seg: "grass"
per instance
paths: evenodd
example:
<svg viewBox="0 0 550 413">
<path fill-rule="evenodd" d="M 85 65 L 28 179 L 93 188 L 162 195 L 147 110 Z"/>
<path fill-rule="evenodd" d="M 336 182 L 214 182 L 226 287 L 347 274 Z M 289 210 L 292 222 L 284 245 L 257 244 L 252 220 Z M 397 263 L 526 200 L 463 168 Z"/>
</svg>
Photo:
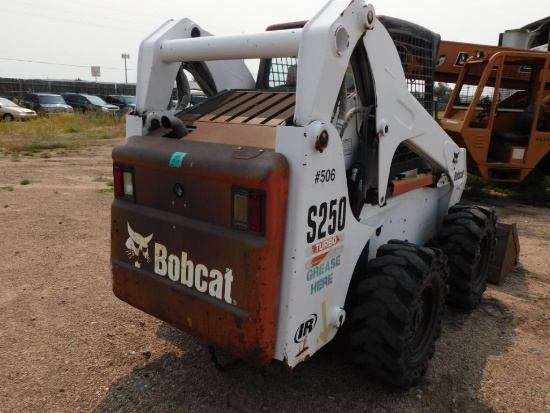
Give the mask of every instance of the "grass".
<svg viewBox="0 0 550 413">
<path fill-rule="evenodd" d="M 37 180 L 33 180 L 25 178 L 20 181 L 20 185 L 24 185 L 22 186 L 28 185 L 33 183 L 37 183 L 41 181 Z"/>
<path fill-rule="evenodd" d="M 483 180 L 482 178 L 469 174 L 464 194 L 472 196 L 495 197 L 501 198 L 507 197 L 525 204 L 537 206 L 550 207 L 550 176 L 537 175 L 532 173 L 522 183 L 497 183 Z"/>
<path fill-rule="evenodd" d="M 102 188 L 98 189 L 99 194 L 100 193 L 113 193 L 114 191 L 114 182 L 112 179 L 106 178 L 100 176 L 94 179 L 93 182 L 97 182 L 104 183 L 106 184 L 107 188 Z"/>
<path fill-rule="evenodd" d="M 107 178 L 101 177 L 101 176 L 92 180 L 92 182 L 103 182 L 108 184 L 110 181 L 112 184 L 112 180 Z"/>
<path fill-rule="evenodd" d="M 62 114 L 51 116 L 41 116 L 36 120 L 24 122 L 0 122 L 0 149 L 6 156 L 10 156 L 15 163 L 23 156 L 31 157 L 36 155 L 42 158 L 49 158 L 53 156 L 63 156 L 92 146 L 113 144 L 125 136 L 125 118 L 116 119 L 112 117 L 100 117 L 77 112 L 73 114 Z"/>
<path fill-rule="evenodd" d="M 14 190 L 13 186 L 2 186 L 1 188 L 0 186 L 0 190 L 10 192 Z"/>
<path fill-rule="evenodd" d="M 0 122 L 0 151 L 11 158 L 11 162 L 20 162 L 22 157 L 39 157 L 43 159 L 48 159 L 55 156 L 66 156 L 72 153 L 77 154 L 99 145 L 113 145 L 125 137 L 125 118 L 100 117 L 77 112 L 73 114 L 63 114 L 52 116 L 41 116 L 36 120 L 25 122 Z M 465 191 L 466 195 L 490 197 L 508 197 L 523 203 L 539 206 L 550 207 L 550 177 L 529 177 L 521 184 L 501 185 L 489 182 L 470 174 Z M 93 182 L 101 182 L 106 184 L 107 188 L 100 188 L 99 192 L 113 193 L 113 180 L 98 176 Z M 37 181 L 23 179 L 19 184 L 27 185 Z M 12 191 L 14 187 L 0 187 L 4 191 Z"/>
</svg>

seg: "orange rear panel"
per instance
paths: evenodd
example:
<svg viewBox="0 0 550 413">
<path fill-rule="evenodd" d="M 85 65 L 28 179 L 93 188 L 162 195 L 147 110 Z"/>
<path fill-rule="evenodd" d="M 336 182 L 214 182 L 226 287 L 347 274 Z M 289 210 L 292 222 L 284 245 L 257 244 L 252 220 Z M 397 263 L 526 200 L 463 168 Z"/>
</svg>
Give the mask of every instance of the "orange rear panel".
<svg viewBox="0 0 550 413">
<path fill-rule="evenodd" d="M 272 151 L 251 149 L 250 156 L 230 145 L 152 137 L 130 137 L 113 150 L 113 164 L 133 168 L 136 200 L 115 199 L 112 205 L 112 241 L 111 256 L 114 294 L 120 299 L 158 318 L 221 348 L 253 364 L 267 364 L 272 361 L 277 323 L 282 252 L 288 181 L 288 163 L 283 156 Z M 263 193 L 264 211 L 264 234 L 234 228 L 232 222 L 232 191 L 235 187 L 254 189 Z M 181 197 L 175 196 L 174 187 L 179 184 L 184 190 Z M 175 154 L 179 154 L 180 163 L 170 163 Z"/>
</svg>

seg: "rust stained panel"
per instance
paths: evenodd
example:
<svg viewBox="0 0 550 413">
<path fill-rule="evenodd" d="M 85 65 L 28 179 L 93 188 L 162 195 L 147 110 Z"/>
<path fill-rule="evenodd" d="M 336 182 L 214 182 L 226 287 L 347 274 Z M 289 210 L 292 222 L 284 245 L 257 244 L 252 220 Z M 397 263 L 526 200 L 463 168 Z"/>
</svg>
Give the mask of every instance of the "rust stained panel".
<svg viewBox="0 0 550 413">
<path fill-rule="evenodd" d="M 263 100 L 253 107 L 251 107 L 230 120 L 231 122 L 246 123 L 257 123 L 258 119 L 262 123 L 266 119 L 274 116 L 291 105 L 292 107 L 295 99 L 292 99 L 293 95 L 281 94 L 272 94 L 272 95 Z M 279 109 L 272 110 L 277 107 Z"/>
<path fill-rule="evenodd" d="M 263 124 L 271 126 L 275 126 L 280 124 L 289 117 L 294 114 L 295 102 L 295 94 L 286 95 L 286 96 L 276 104 L 262 111 L 261 116 L 257 116 L 249 120 L 247 123 L 252 124 Z"/>
<path fill-rule="evenodd" d="M 217 107 L 209 113 L 204 114 L 201 118 L 197 120 L 204 121 L 211 121 L 234 110 L 242 106 L 255 97 L 253 94 L 246 92 L 230 92 L 229 94 L 230 98 L 225 100 L 223 104 L 219 103 Z"/>
<path fill-rule="evenodd" d="M 226 93 L 222 93 L 214 98 L 206 100 L 199 105 L 194 106 L 190 111 L 185 112 L 181 115 L 181 119 L 187 121 L 194 121 L 201 118 L 201 117 L 214 111 L 219 107 L 224 105 L 227 102 L 235 99 L 236 97 L 235 93 L 228 92 Z"/>
<path fill-rule="evenodd" d="M 248 93 L 249 99 L 248 99 L 237 106 L 232 107 L 219 116 L 210 119 L 211 121 L 220 122 L 231 122 L 240 123 L 250 116 L 244 115 L 247 113 L 260 113 L 277 97 L 272 94 L 264 93 Z"/>
<path fill-rule="evenodd" d="M 211 99 L 211 101 L 207 101 L 207 105 L 202 104 L 185 112 L 180 115 L 180 119 L 185 122 L 247 123 L 248 124 L 258 125 L 263 124 L 269 126 L 275 126 L 280 124 L 285 120 L 293 115 L 295 102 L 295 94 L 290 92 L 241 91 L 231 91 Z"/>
<path fill-rule="evenodd" d="M 281 112 L 275 117 L 264 123 L 264 125 L 269 126 L 276 126 L 280 124 L 285 120 L 290 117 L 294 115 L 295 109 L 293 104 L 292 106 Z"/>
<path fill-rule="evenodd" d="M 113 152 L 114 163 L 131 166 L 143 176 L 150 170 L 156 174 L 155 178 L 145 182 L 140 179 L 136 181 L 136 203 L 115 199 L 112 205 L 111 236 L 111 252 L 113 291 L 118 298 L 172 325 L 224 349 L 238 357 L 254 364 L 266 365 L 272 361 L 277 323 L 282 252 L 288 183 L 288 164 L 282 155 L 267 151 L 256 157 L 246 160 L 231 157 L 234 147 L 150 137 L 134 137 L 117 146 Z M 262 190 L 265 195 L 265 236 L 231 228 L 229 224 L 204 219 L 198 209 L 190 213 L 178 208 L 166 208 L 175 198 L 172 193 L 156 194 L 165 198 L 155 204 L 152 197 L 142 205 L 140 193 L 149 192 L 154 185 L 181 179 L 181 173 L 192 179 L 202 178 L 204 187 L 209 181 L 218 186 L 218 201 L 216 206 L 202 205 L 213 214 L 220 213 L 216 208 L 229 209 L 231 204 L 224 186 L 228 188 L 233 184 Z M 128 225 L 147 242 L 147 258 L 142 247 L 138 255 L 128 254 L 131 243 Z M 181 167 L 176 169 L 167 166 L 169 155 L 175 151 L 187 152 Z M 201 203 L 201 194 L 189 201 Z"/>
</svg>

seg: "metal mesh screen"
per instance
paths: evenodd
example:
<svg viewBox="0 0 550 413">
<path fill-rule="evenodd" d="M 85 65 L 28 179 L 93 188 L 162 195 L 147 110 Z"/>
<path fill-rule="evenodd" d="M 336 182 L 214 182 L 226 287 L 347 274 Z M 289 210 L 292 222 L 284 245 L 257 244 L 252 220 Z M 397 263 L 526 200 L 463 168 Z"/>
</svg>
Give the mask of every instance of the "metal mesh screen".
<svg viewBox="0 0 550 413">
<path fill-rule="evenodd" d="M 272 59 L 269 73 L 268 82 L 269 87 L 296 87 L 296 79 L 297 59 L 294 57 L 284 57 L 282 58 L 274 58 Z"/>
<path fill-rule="evenodd" d="M 408 33 L 403 33 L 393 30 L 390 34 L 395 44 L 402 64 L 406 79 L 408 89 L 429 113 L 433 113 L 434 107 L 433 82 L 434 82 L 434 67 L 433 42 L 413 36 Z"/>
<path fill-rule="evenodd" d="M 439 35 L 423 27 L 407 21 L 385 16 L 379 16 L 379 20 L 383 24 L 390 35 L 396 47 L 402 64 L 406 79 L 408 89 L 431 115 L 434 113 L 434 80 L 435 64 L 439 47 L 440 37 Z"/>
</svg>

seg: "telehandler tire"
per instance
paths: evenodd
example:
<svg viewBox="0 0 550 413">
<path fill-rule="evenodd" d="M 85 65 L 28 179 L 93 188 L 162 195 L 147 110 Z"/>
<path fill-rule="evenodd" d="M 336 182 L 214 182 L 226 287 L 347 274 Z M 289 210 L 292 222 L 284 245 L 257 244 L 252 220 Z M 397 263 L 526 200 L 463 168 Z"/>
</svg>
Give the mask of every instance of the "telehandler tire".
<svg viewBox="0 0 550 413">
<path fill-rule="evenodd" d="M 415 385 L 428 369 L 428 361 L 435 354 L 435 341 L 440 336 L 442 320 L 446 311 L 447 280 L 449 272 L 446 256 L 438 249 L 423 247 L 401 241 L 393 240 L 378 249 L 376 258 L 371 260 L 360 274 L 355 289 L 351 294 L 349 339 L 352 351 L 351 361 L 355 364 L 365 367 L 368 375 L 400 388 L 407 389 Z"/>
<path fill-rule="evenodd" d="M 447 256 L 450 269 L 450 276 L 449 281 L 450 291 L 446 302 L 451 306 L 467 310 L 478 308 L 487 285 L 487 278 L 495 255 L 496 239 L 496 226 L 497 218 L 494 208 L 489 208 L 460 203 L 451 207 L 448 214 L 443 220 L 442 229 L 430 245 L 441 249 Z"/>
</svg>

